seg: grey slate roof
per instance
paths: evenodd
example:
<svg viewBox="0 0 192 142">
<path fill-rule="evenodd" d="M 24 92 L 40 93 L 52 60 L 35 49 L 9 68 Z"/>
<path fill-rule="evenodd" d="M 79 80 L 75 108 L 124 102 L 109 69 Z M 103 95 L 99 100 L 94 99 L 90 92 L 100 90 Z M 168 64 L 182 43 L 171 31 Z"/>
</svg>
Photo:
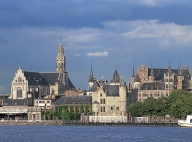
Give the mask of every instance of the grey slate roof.
<svg viewBox="0 0 192 142">
<path fill-rule="evenodd" d="M 56 102 L 55 100 L 54 105 L 68 105 L 71 104 L 69 105 L 74 104 L 91 104 L 92 102 L 92 96 L 64 96 L 60 97 Z"/>
<path fill-rule="evenodd" d="M 68 81 L 69 89 L 75 89 L 75 88 L 70 79 L 69 78 L 68 76 Z"/>
<path fill-rule="evenodd" d="M 91 69 L 89 78 L 89 82 L 93 82 L 94 80 L 94 78 L 92 68 Z"/>
<path fill-rule="evenodd" d="M 97 89 L 97 87 L 100 87 L 100 84 L 96 81 L 95 81 L 91 88 L 86 92 L 95 92 Z"/>
<path fill-rule="evenodd" d="M 114 83 L 119 83 L 120 81 L 120 77 L 117 71 L 117 69 L 114 73 L 112 80 L 109 82 Z"/>
<path fill-rule="evenodd" d="M 47 80 L 43 77 L 37 72 L 32 72 L 24 71 L 24 75 L 28 81 L 28 85 L 37 85 L 35 86 L 40 85 L 48 85 L 48 84 Z"/>
<path fill-rule="evenodd" d="M 41 76 L 45 78 L 50 85 L 55 85 L 55 82 L 58 81 L 59 73 L 40 73 Z"/>
<path fill-rule="evenodd" d="M 103 88 L 107 96 L 119 96 L 119 85 L 105 85 L 104 88 Z"/>
<path fill-rule="evenodd" d="M 135 82 L 140 82 L 140 79 L 138 73 L 135 78 Z"/>
<path fill-rule="evenodd" d="M 3 106 L 27 106 L 28 104 L 28 100 L 26 99 L 12 99 L 4 98 L 3 102 Z"/>
<path fill-rule="evenodd" d="M 168 69 L 153 68 L 151 69 L 152 68 L 148 68 L 148 76 L 150 76 L 152 69 L 154 73 L 153 73 L 155 80 L 163 80 L 164 76 L 165 75 L 163 74 L 168 72 Z M 184 70 L 183 68 L 182 73 L 183 77 L 184 75 L 184 80 L 189 80 L 191 77 L 190 72 L 189 74 L 188 70 Z M 180 73 L 180 70 L 178 69 L 171 69 L 172 72 L 175 73 L 175 80 L 177 83 L 177 77 Z"/>
<path fill-rule="evenodd" d="M 165 87 L 164 82 L 154 82 L 150 83 L 143 83 L 140 90 L 165 90 Z"/>
</svg>

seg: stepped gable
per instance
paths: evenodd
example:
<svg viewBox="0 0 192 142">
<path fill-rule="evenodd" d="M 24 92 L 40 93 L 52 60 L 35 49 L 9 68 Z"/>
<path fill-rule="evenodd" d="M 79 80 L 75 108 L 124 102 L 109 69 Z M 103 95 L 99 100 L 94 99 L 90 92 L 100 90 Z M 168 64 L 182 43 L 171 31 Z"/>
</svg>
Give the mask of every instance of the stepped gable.
<svg viewBox="0 0 192 142">
<path fill-rule="evenodd" d="M 56 102 L 55 100 L 54 105 L 60 105 L 75 104 L 91 104 L 92 102 L 92 96 L 64 96 L 60 97 Z"/>
<path fill-rule="evenodd" d="M 110 83 L 119 83 L 120 81 L 120 77 L 117 71 L 117 69 L 114 73 L 112 80 L 111 79 Z"/>
<path fill-rule="evenodd" d="M 105 85 L 103 89 L 104 89 L 104 93 L 105 92 L 107 96 L 119 96 L 119 85 Z"/>
<path fill-rule="evenodd" d="M 90 92 L 94 92 L 98 89 L 96 88 L 101 86 L 100 85 L 97 81 L 95 81 L 91 88 L 87 91 Z"/>
<path fill-rule="evenodd" d="M 148 68 L 148 76 L 150 76 L 152 69 L 153 71 L 153 73 L 155 80 L 163 80 L 164 76 L 165 75 L 163 74 L 168 72 L 168 69 L 154 68 Z M 191 77 L 190 72 L 189 74 L 188 70 L 184 70 L 183 68 L 182 73 L 183 77 L 184 75 L 184 80 L 189 80 Z M 174 78 L 177 83 L 177 77 L 179 74 L 179 69 L 171 69 L 171 71 L 175 74 L 175 78 Z"/>
<path fill-rule="evenodd" d="M 24 75 L 28 81 L 28 85 L 49 85 L 46 79 L 43 77 L 37 72 L 32 72 L 24 71 Z"/>
<path fill-rule="evenodd" d="M 143 83 L 140 90 L 165 90 L 165 87 L 164 82 L 155 82 L 151 83 Z"/>
</svg>

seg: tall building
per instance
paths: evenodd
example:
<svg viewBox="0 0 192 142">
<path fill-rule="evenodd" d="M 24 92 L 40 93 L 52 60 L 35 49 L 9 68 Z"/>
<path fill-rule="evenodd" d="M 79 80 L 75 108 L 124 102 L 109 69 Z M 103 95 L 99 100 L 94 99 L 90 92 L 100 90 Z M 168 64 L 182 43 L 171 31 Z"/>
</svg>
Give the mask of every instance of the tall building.
<svg viewBox="0 0 192 142">
<path fill-rule="evenodd" d="M 56 95 L 60 95 L 65 93 L 66 90 L 71 89 L 75 89 L 74 85 L 73 85 L 68 76 L 68 72 L 66 72 L 66 60 L 64 54 L 64 49 L 61 42 L 60 41 L 60 45 L 58 48 L 58 54 L 56 58 L 56 71 L 54 72 L 45 72 L 39 73 L 41 72 L 23 71 L 19 66 L 19 69 L 17 70 L 14 78 L 11 85 L 11 92 L 9 98 L 12 99 L 24 99 L 29 97 L 28 95 L 27 97 L 27 92 L 34 92 L 34 98 L 42 98 L 48 96 L 52 97 Z"/>
<path fill-rule="evenodd" d="M 134 93 L 138 95 L 134 97 L 138 98 L 137 99 L 137 101 L 143 101 L 149 97 L 159 98 L 159 97 L 163 96 L 167 97 L 173 89 L 186 89 L 184 88 L 190 89 L 183 84 L 187 84 L 191 78 L 189 67 L 185 69 L 180 66 L 178 69 L 172 69 L 170 65 L 169 65 L 167 69 L 157 68 L 152 68 L 154 67 L 149 68 L 143 65 L 142 64 L 141 68 L 138 68 L 138 72 L 135 76 L 134 72 L 134 68 L 133 71 L 133 73 L 131 77 L 131 80 L 129 84 L 129 93 Z"/>
</svg>

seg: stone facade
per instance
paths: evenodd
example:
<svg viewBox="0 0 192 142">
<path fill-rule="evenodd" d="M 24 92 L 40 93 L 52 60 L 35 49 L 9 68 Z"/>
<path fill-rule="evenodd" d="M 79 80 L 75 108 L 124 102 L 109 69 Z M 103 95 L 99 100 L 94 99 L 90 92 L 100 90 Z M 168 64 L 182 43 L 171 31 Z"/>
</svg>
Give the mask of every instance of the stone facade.
<svg viewBox="0 0 192 142">
<path fill-rule="evenodd" d="M 93 116 L 111 116 L 111 117 L 115 116 L 119 116 L 126 117 L 127 98 L 127 90 L 125 82 L 124 83 L 122 76 L 121 78 L 116 70 L 114 74 L 114 75 L 110 83 L 111 84 L 104 84 L 99 86 L 95 92 L 93 92 L 92 97 L 92 108 Z"/>
<path fill-rule="evenodd" d="M 75 88 L 68 77 L 68 72 L 67 74 L 65 66 L 66 64 L 66 60 L 64 54 L 64 49 L 61 43 L 60 42 L 60 46 L 58 48 L 58 54 L 56 60 L 56 72 L 44 73 L 25 71 L 21 70 L 19 66 L 19 68 L 16 73 L 11 85 L 11 93 L 9 97 L 11 99 L 23 99 L 27 98 L 27 92 L 33 92 L 37 95 L 33 98 L 45 98 L 43 97 L 51 98 L 55 99 L 55 95 L 59 95 L 64 94 L 66 90 L 71 89 L 75 89 Z"/>
<path fill-rule="evenodd" d="M 142 64 L 141 68 L 138 68 L 138 73 L 136 76 L 134 73 L 134 67 L 133 69 L 133 73 L 131 77 L 131 80 L 129 84 L 129 92 L 131 93 L 135 93 L 138 95 L 134 97 L 136 97 L 138 101 L 143 101 L 149 97 L 153 97 L 157 99 L 158 98 L 163 96 L 167 97 L 171 93 L 173 89 L 182 89 L 186 88 L 187 89 L 186 85 L 189 80 L 191 80 L 191 77 L 189 69 L 183 69 L 180 65 L 179 69 L 171 69 L 171 68 L 170 64 L 169 67 L 167 69 L 157 68 L 149 68 L 143 65 Z M 184 85 L 185 83 L 185 87 Z"/>
</svg>

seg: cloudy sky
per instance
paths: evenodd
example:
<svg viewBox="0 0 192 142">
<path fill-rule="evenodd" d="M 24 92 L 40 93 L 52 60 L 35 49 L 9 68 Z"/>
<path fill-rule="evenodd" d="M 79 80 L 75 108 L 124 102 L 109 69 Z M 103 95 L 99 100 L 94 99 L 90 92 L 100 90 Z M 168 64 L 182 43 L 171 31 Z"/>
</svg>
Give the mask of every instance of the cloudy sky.
<svg viewBox="0 0 192 142">
<path fill-rule="evenodd" d="M 133 64 L 135 65 L 135 70 L 143 64 L 149 67 L 160 68 L 167 68 L 170 62 L 172 68 L 178 68 L 179 62 L 185 68 L 188 66 L 192 71 L 192 4 L 192 0 L 99 0 L 19 0 L 15 1 L 11 0 L 1 0 L 0 3 L 0 94 L 6 93 L 10 93 L 11 81 L 12 81 L 16 71 L 20 66 L 22 70 L 28 71 L 51 72 L 55 71 L 57 50 L 61 38 L 65 50 L 65 54 L 67 61 L 67 70 L 72 81 L 76 88 L 87 89 L 88 79 L 92 60 L 94 77 L 99 79 L 103 76 L 110 81 L 114 72 L 116 69 L 126 82 L 129 82 Z"/>
</svg>

